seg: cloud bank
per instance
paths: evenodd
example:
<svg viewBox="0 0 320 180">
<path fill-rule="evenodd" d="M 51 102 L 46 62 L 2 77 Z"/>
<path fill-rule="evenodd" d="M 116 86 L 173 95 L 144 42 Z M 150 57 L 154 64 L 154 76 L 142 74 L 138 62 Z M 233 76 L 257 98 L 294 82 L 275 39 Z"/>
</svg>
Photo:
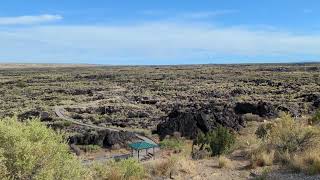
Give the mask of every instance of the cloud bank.
<svg viewBox="0 0 320 180">
<path fill-rule="evenodd" d="M 34 26 L 19 28 L 10 28 L 0 29 L 0 61 L 13 61 L 32 60 L 32 62 L 66 62 L 79 63 L 77 62 L 114 64 L 170 64 L 174 59 L 178 64 L 189 63 L 222 63 L 216 60 L 220 57 L 241 57 L 250 58 L 263 57 L 267 59 L 275 60 L 280 57 L 286 57 L 289 62 L 292 58 L 312 56 L 313 57 L 320 57 L 320 34 L 298 34 L 288 31 L 267 30 L 255 29 L 248 27 L 227 27 L 215 26 L 204 23 L 193 23 L 157 21 L 126 25 L 48 25 Z"/>
<path fill-rule="evenodd" d="M 57 21 L 62 19 L 64 18 L 60 15 L 56 15 L 44 14 L 45 15 L 31 16 L 25 16 L 7 17 L 0 17 L 0 25 L 24 25 L 37 24 L 50 22 Z"/>
</svg>

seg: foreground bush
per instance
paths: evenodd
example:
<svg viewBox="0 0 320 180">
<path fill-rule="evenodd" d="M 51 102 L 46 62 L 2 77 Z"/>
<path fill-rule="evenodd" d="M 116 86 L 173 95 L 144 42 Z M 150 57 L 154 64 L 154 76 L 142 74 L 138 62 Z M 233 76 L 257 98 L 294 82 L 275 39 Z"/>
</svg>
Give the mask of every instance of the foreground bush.
<svg viewBox="0 0 320 180">
<path fill-rule="evenodd" d="M 320 131 L 319 127 L 314 126 L 314 127 L 305 125 L 303 122 L 296 121 L 288 115 L 283 115 L 280 119 L 268 125 L 263 125 L 263 127 L 258 128 L 257 136 L 263 139 L 263 143 L 258 148 L 251 152 L 251 158 L 253 166 L 261 166 L 270 165 L 274 162 L 278 162 L 282 163 L 295 170 L 300 172 L 304 172 L 310 174 L 316 174 L 320 173 Z"/>
<path fill-rule="evenodd" d="M 284 115 L 280 120 L 275 122 L 270 130 L 269 137 L 267 141 L 268 145 L 275 149 L 274 150 L 280 154 L 300 152 L 298 151 L 304 151 L 313 146 L 317 144 L 320 136 L 318 128 L 316 128 L 305 126 L 301 123 L 295 121 L 288 115 Z"/>
<path fill-rule="evenodd" d="M 69 153 L 69 148 L 63 135 L 55 132 L 43 125 L 37 120 L 28 121 L 24 123 L 18 122 L 16 118 L 9 118 L 0 120 L 0 178 L 3 179 L 77 179 L 83 179 L 84 173 L 83 169 L 80 163 L 73 155 Z"/>
</svg>

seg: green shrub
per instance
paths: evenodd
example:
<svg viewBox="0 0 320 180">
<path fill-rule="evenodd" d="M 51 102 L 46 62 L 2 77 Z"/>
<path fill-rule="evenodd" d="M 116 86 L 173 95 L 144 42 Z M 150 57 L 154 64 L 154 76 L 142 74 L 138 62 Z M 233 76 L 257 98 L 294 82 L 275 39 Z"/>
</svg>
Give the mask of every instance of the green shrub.
<svg viewBox="0 0 320 180">
<path fill-rule="evenodd" d="M 210 150 L 210 144 L 209 146 L 211 138 L 212 137 L 210 137 L 212 133 L 209 133 L 211 132 L 205 134 L 202 132 L 200 132 L 197 136 L 197 138 L 193 141 L 193 145 L 197 145 L 200 146 L 199 149 L 201 151 L 206 150 Z"/>
<path fill-rule="evenodd" d="M 277 121 L 273 124 L 269 134 L 268 141 L 269 146 L 275 149 L 278 153 L 282 154 L 288 152 L 288 153 L 292 153 L 305 150 L 307 148 L 313 145 L 313 144 L 316 140 L 316 137 L 319 136 L 316 130 L 311 128 L 305 127 L 300 123 L 299 122 L 295 122 L 290 115 L 285 115 L 281 117 L 281 119 Z"/>
<path fill-rule="evenodd" d="M 184 146 L 185 146 L 185 144 L 183 140 L 179 138 L 171 137 L 172 138 L 167 138 L 163 140 L 159 143 L 160 147 L 163 148 L 178 151 L 176 152 L 180 152 L 182 151 Z"/>
<path fill-rule="evenodd" d="M 48 128 L 39 121 L 40 120 L 35 119 L 25 122 L 20 122 L 15 118 L 9 118 L 0 120 L 0 175 L 1 179 L 81 179 L 85 173 L 80 162 L 69 152 L 69 148 L 66 142 L 66 140 L 63 134 L 59 134 Z"/>
<path fill-rule="evenodd" d="M 213 156 L 220 155 L 227 152 L 232 146 L 235 142 L 235 138 L 234 134 L 230 133 L 228 129 L 222 126 L 218 126 L 218 128 L 209 134 L 210 148 Z"/>
<path fill-rule="evenodd" d="M 210 151 L 213 156 L 220 155 L 229 151 L 232 146 L 235 142 L 235 135 L 231 133 L 228 129 L 220 125 L 213 131 L 211 131 L 205 134 L 203 133 L 199 133 L 197 137 L 193 142 L 193 145 L 197 145 L 200 146 L 200 152 L 204 149 Z"/>
</svg>

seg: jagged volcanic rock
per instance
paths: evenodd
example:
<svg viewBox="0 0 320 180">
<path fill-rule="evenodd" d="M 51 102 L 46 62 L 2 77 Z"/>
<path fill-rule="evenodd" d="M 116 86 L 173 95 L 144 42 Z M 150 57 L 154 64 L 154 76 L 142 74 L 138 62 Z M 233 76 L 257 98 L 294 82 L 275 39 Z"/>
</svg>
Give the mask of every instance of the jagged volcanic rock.
<svg viewBox="0 0 320 180">
<path fill-rule="evenodd" d="M 103 130 L 89 130 L 83 133 L 76 134 L 70 137 L 69 142 L 70 144 L 85 145 L 93 144 L 94 145 L 100 145 L 98 146 L 109 148 L 113 146 L 118 144 L 122 147 L 126 147 L 128 143 L 137 140 L 137 138 L 135 134 L 131 132 L 123 131 L 115 132 L 117 131 Z"/>
<path fill-rule="evenodd" d="M 241 117 L 234 113 L 233 107 L 227 106 L 222 107 L 218 107 L 214 109 L 204 109 L 197 111 L 185 111 L 185 112 L 177 110 L 173 110 L 157 127 L 157 132 L 162 140 L 165 136 L 169 135 L 173 135 L 174 132 L 180 132 L 182 137 L 186 137 L 192 139 L 196 138 L 199 132 L 203 132 L 205 133 L 216 128 L 219 125 L 235 130 L 240 130 L 245 124 Z"/>
</svg>

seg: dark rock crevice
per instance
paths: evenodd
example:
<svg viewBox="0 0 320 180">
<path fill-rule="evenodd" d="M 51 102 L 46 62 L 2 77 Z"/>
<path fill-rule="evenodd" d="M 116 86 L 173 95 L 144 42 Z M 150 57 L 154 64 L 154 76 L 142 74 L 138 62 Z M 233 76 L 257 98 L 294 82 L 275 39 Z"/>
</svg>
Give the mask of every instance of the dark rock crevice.
<svg viewBox="0 0 320 180">
<path fill-rule="evenodd" d="M 74 135 L 69 138 L 69 143 L 71 144 L 84 145 L 90 145 L 90 144 L 94 145 L 98 145 L 102 147 L 109 148 L 113 147 L 114 145 L 118 145 L 121 147 L 127 147 L 127 144 L 134 141 L 138 139 L 134 133 L 125 131 L 118 131 L 103 130 L 93 131 L 88 130 L 88 131 Z"/>
</svg>

